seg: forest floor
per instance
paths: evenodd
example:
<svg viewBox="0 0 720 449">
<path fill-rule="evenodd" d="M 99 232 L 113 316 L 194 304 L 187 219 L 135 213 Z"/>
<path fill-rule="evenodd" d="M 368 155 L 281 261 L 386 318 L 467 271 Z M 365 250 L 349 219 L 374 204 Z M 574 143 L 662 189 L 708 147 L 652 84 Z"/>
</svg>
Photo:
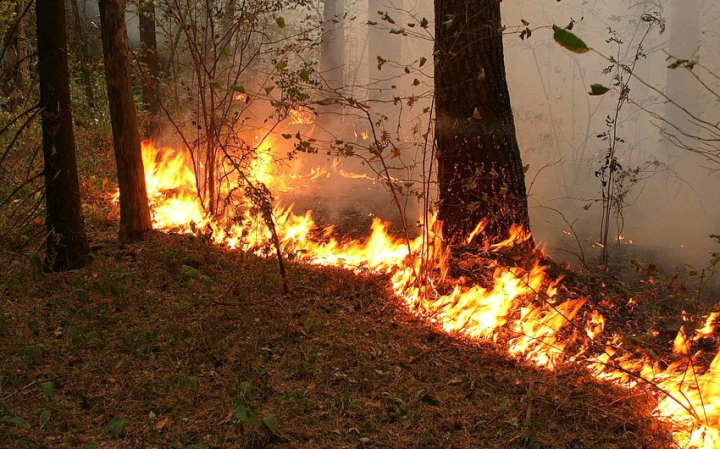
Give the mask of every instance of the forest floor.
<svg viewBox="0 0 720 449">
<path fill-rule="evenodd" d="M 141 244 L 122 245 L 116 242 L 116 223 L 91 221 L 94 261 L 82 270 L 56 274 L 43 274 L 31 260 L 3 254 L 0 298 L 0 448 L 263 448 L 654 448 L 673 447 L 669 434 L 651 415 L 654 399 L 640 391 L 629 391 L 595 381 L 585 369 L 568 366 L 552 371 L 536 369 L 504 354 L 499 348 L 451 336 L 411 314 L 391 292 L 386 277 L 289 263 L 290 295 L 282 295 L 275 262 L 221 249 L 197 237 L 152 232 Z M 567 288 L 587 288 L 579 277 L 570 276 Z M 641 324 L 646 321 L 617 316 L 614 321 Z M 628 289 L 616 294 L 627 302 Z M 614 299 L 604 297 L 610 310 Z"/>
</svg>

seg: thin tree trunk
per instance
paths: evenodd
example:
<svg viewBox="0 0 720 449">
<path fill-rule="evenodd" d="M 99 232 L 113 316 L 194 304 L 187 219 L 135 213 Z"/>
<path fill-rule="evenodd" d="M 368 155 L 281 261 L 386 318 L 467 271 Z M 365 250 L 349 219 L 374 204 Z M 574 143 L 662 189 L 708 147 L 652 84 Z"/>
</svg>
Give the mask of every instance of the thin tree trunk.
<svg viewBox="0 0 720 449">
<path fill-rule="evenodd" d="M 229 49 L 232 44 L 234 32 L 235 22 L 236 0 L 228 0 L 224 7 L 224 10 L 221 22 L 221 39 L 218 46 Z"/>
<path fill-rule="evenodd" d="M 89 259 L 89 247 L 85 232 L 81 204 L 75 149 L 70 98 L 65 19 L 64 0 L 37 0 L 36 7 L 40 94 L 40 104 L 43 108 L 42 117 L 43 146 L 46 204 L 47 248 L 46 264 L 55 271 L 78 268 L 86 264 Z"/>
<path fill-rule="evenodd" d="M 324 0 L 322 39 L 320 66 L 320 71 L 322 75 L 331 89 L 339 89 L 343 84 L 344 48 L 344 35 L 343 18 L 344 0 Z"/>
<path fill-rule="evenodd" d="M 2 59 L 0 63 L 0 94 L 10 97 L 8 109 L 13 112 L 20 103 L 27 97 L 26 87 L 28 89 L 29 71 L 29 58 L 25 33 L 23 12 L 25 12 L 26 6 L 22 0 L 18 0 L 15 5 L 16 20 L 12 22 L 3 39 L 0 49 Z"/>
<path fill-rule="evenodd" d="M 388 102 L 393 101 L 393 87 L 400 81 L 394 77 L 401 76 L 402 70 L 395 66 L 400 63 L 401 55 L 401 37 L 390 34 L 388 28 L 397 27 L 377 13 L 381 11 L 390 17 L 397 16 L 395 10 L 389 10 L 390 0 L 368 0 L 368 7 L 369 21 L 378 25 L 369 25 L 368 34 L 368 63 L 370 90 L 368 97 L 372 100 L 382 100 Z M 389 62 L 380 64 L 378 57 Z"/>
<path fill-rule="evenodd" d="M 95 109 L 95 104 L 89 60 L 87 46 L 82 30 L 82 26 L 80 16 L 77 0 L 71 0 L 71 4 L 73 19 L 73 28 L 75 36 L 76 47 L 76 51 L 80 66 L 83 84 L 88 105 L 91 109 Z"/>
<path fill-rule="evenodd" d="M 135 105 L 131 86 L 128 41 L 125 19 L 125 9 L 123 0 L 99 0 L 102 42 L 105 66 L 105 70 L 116 160 L 120 195 L 120 241 L 134 241 L 142 239 L 143 234 L 152 229 L 151 218 L 147 198 L 146 186 Z"/>
<path fill-rule="evenodd" d="M 17 82 L 19 86 L 23 91 L 29 79 L 29 57 L 24 27 L 24 20 L 20 19 L 18 24 L 17 31 L 14 37 L 17 59 Z M 17 0 L 16 7 L 16 13 L 19 18 L 25 8 L 25 4 L 23 0 Z"/>
<path fill-rule="evenodd" d="M 700 12 L 698 0 L 672 0 L 668 27 L 670 36 L 668 49 L 670 56 L 680 59 L 692 60 L 699 58 L 700 36 Z M 700 102 L 699 93 L 694 79 L 687 69 L 681 68 L 667 70 L 666 88 L 665 92 L 667 96 L 682 107 L 691 111 L 698 111 Z M 670 102 L 666 102 L 664 117 L 670 123 L 692 134 L 697 129 L 688 119 L 687 115 L 679 108 Z M 667 65 L 671 65 L 674 60 L 669 60 Z M 677 137 L 682 140 L 682 136 Z"/>
<path fill-rule="evenodd" d="M 141 46 L 139 57 L 140 62 L 145 73 L 143 78 L 142 95 L 144 106 L 149 113 L 149 120 L 145 127 L 146 136 L 153 138 L 156 137 L 159 131 L 159 120 L 161 112 L 159 78 L 160 80 L 159 64 L 156 31 L 155 7 L 153 1 L 141 1 L 138 6 L 139 10 L 139 22 Z"/>
<path fill-rule="evenodd" d="M 456 239 L 466 237 L 483 219 L 489 222 L 484 235 L 486 244 L 507 238 L 511 225 L 517 224 L 529 231 L 529 222 L 523 169 L 515 129 L 505 72 L 500 15 L 500 3 L 496 0 L 435 0 L 436 43 L 435 48 L 436 61 L 435 74 L 437 115 L 438 175 L 440 203 L 438 212 L 445 236 Z"/>
<path fill-rule="evenodd" d="M 378 25 L 369 25 L 368 32 L 368 98 L 374 102 L 373 109 L 378 113 L 388 118 L 383 128 L 394 131 L 398 128 L 400 117 L 400 108 L 396 106 L 395 98 L 399 97 L 398 86 L 403 81 L 399 78 L 403 75 L 401 46 L 403 37 L 389 33 L 391 28 L 400 29 L 402 25 L 390 21 L 401 21 L 397 8 L 402 8 L 402 0 L 368 0 L 369 21 Z M 389 19 L 383 18 L 386 13 Z M 377 13 L 383 11 L 383 16 Z"/>
</svg>

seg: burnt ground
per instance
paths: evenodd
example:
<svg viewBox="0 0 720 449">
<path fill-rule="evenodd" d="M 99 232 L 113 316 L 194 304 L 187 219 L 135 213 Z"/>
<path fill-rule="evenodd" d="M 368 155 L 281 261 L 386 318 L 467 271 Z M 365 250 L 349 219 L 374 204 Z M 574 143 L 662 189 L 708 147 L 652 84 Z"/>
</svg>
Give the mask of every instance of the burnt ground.
<svg viewBox="0 0 720 449">
<path fill-rule="evenodd" d="M 153 233 L 142 244 L 122 245 L 115 242 L 115 227 L 100 223 L 93 227 L 94 261 L 84 269 L 62 274 L 42 274 L 31 261 L 3 253 L 0 287 L 0 447 L 25 448 L 388 448 L 651 448 L 673 447 L 667 432 L 650 415 L 654 400 L 641 392 L 624 390 L 594 381 L 583 369 L 568 367 L 551 372 L 536 369 L 506 356 L 491 344 L 478 344 L 451 337 L 410 314 L 389 291 L 386 278 L 289 263 L 291 294 L 283 296 L 274 262 L 223 250 L 199 238 Z"/>
</svg>

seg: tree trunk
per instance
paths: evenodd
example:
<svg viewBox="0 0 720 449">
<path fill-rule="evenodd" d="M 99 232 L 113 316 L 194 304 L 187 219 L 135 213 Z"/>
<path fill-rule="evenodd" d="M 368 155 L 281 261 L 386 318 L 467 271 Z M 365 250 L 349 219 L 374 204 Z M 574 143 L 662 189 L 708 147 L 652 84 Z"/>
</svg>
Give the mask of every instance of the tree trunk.
<svg viewBox="0 0 720 449">
<path fill-rule="evenodd" d="M 675 58 L 690 60 L 699 59 L 700 35 L 700 12 L 698 0 L 672 0 L 671 5 L 671 13 L 669 19 L 668 28 L 670 36 L 668 47 L 669 55 Z M 692 112 L 698 113 L 700 101 L 698 85 L 692 75 L 683 67 L 675 69 L 668 69 L 665 94 L 680 106 Z M 697 132 L 697 128 L 683 111 L 672 103 L 666 102 L 664 118 L 670 123 L 691 134 Z M 675 60 L 668 60 L 668 65 L 672 64 Z M 680 140 L 684 140 L 683 136 L 677 136 Z"/>
<path fill-rule="evenodd" d="M 324 0 L 321 56 L 320 63 L 320 71 L 329 88 L 334 90 L 343 87 L 344 46 L 344 33 L 343 18 L 344 0 Z"/>
<path fill-rule="evenodd" d="M 86 264 L 89 259 L 89 247 L 84 228 L 75 151 L 69 84 L 64 0 L 37 0 L 36 7 L 40 94 L 40 104 L 43 108 L 42 123 L 46 207 L 47 245 L 46 264 L 55 271 L 78 268 Z"/>
<path fill-rule="evenodd" d="M 92 78 L 89 63 L 89 59 L 86 41 L 82 31 L 82 27 L 78 5 L 78 0 L 71 0 L 71 4 L 73 20 L 73 28 L 75 37 L 77 57 L 80 64 L 81 73 L 87 101 L 90 108 L 94 110 L 95 106 L 94 95 L 92 87 Z"/>
<path fill-rule="evenodd" d="M 403 37 L 389 33 L 391 29 L 399 29 L 403 27 L 400 9 L 404 6 L 402 0 L 368 0 L 368 17 L 370 22 L 378 24 L 369 26 L 368 31 L 368 97 L 375 112 L 387 118 L 383 126 L 385 130 L 397 134 L 401 110 L 394 99 L 401 96 L 398 88 L 403 81 L 402 77 L 404 73 L 402 65 L 402 43 Z M 386 14 L 389 19 L 384 18 Z M 383 12 L 382 16 L 379 11 Z"/>
<path fill-rule="evenodd" d="M 26 7 L 23 0 L 18 0 L 15 4 L 16 19 L 11 23 L 0 45 L 2 56 L 0 76 L 0 94 L 10 97 L 8 109 L 12 111 L 27 98 L 28 94 L 25 89 L 29 87 L 29 58 L 24 26 L 24 20 L 23 13 Z"/>
<path fill-rule="evenodd" d="M 369 100 L 380 100 L 391 103 L 394 95 L 394 87 L 400 81 L 396 78 L 404 72 L 397 65 L 401 63 L 401 37 L 391 34 L 388 28 L 403 28 L 398 24 L 392 24 L 377 12 L 381 11 L 394 21 L 399 17 L 395 9 L 388 9 L 391 4 L 400 8 L 401 2 L 386 0 L 368 0 L 368 17 L 370 22 L 378 24 L 369 26 L 368 33 L 368 60 L 369 82 Z M 379 57 L 388 62 L 380 65 Z"/>
<path fill-rule="evenodd" d="M 227 0 L 227 3 L 225 4 L 221 22 L 221 39 L 218 46 L 229 49 L 233 42 L 233 39 L 235 24 L 236 0 Z"/>
<path fill-rule="evenodd" d="M 139 10 L 139 22 L 141 46 L 139 54 L 139 59 L 144 72 L 142 88 L 142 95 L 144 106 L 149 113 L 149 121 L 145 125 L 145 132 L 147 137 L 156 138 L 159 131 L 159 120 L 161 112 L 159 78 L 160 80 L 159 64 L 157 46 L 155 14 L 155 7 L 153 1 L 141 1 L 138 6 Z"/>
<path fill-rule="evenodd" d="M 128 41 L 123 0 L 100 0 L 99 4 L 104 61 L 114 145 L 120 195 L 120 241 L 134 241 L 142 239 L 143 234 L 152 229 L 151 218 L 147 198 L 146 186 L 133 93 L 131 87 Z"/>
<path fill-rule="evenodd" d="M 435 0 L 435 53 L 436 57 L 435 80 L 437 121 L 436 128 L 438 162 L 439 204 L 438 217 L 443 223 L 444 235 L 452 240 L 458 241 L 468 235 L 484 219 L 489 221 L 484 234 L 485 243 L 493 243 L 507 238 L 511 225 L 517 224 L 529 231 L 529 221 L 523 168 L 518 146 L 505 72 L 500 15 L 500 3 L 496 0 Z"/>
</svg>

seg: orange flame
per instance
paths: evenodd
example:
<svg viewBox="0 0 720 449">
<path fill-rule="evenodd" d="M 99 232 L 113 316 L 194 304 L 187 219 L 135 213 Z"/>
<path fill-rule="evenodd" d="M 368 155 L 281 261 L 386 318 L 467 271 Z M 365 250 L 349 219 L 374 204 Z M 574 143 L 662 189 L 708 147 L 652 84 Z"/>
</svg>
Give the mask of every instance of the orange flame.
<svg viewBox="0 0 720 449">
<path fill-rule="evenodd" d="M 315 121 L 315 116 L 313 111 L 309 109 L 302 107 L 298 107 L 290 110 L 288 115 L 290 124 L 313 124 Z"/>
<path fill-rule="evenodd" d="M 557 300 L 559 279 L 549 283 L 543 266 L 536 264 L 530 269 L 496 267 L 490 285 L 456 286 L 444 294 L 432 278 L 421 276 L 425 272 L 446 273 L 448 250 L 443 247 L 434 220 L 426 225 L 424 235 L 410 242 L 390 236 L 387 225 L 377 218 L 373 220 L 371 237 L 361 240 L 342 241 L 335 237 L 331 227 L 319 232 L 310 212 L 303 215 L 295 215 L 291 208 L 276 204 L 273 211 L 283 252 L 307 263 L 392 274 L 392 289 L 414 313 L 425 317 L 449 333 L 504 343 L 509 354 L 551 370 L 563 363 L 581 363 L 597 378 L 630 388 L 651 382 L 661 394 L 654 415 L 671 426 L 675 440 L 682 447 L 704 449 L 720 447 L 720 354 L 705 368 L 701 367 L 690 350 L 693 342 L 712 335 L 720 313 L 710 314 L 703 327 L 690 338 L 682 328 L 673 345 L 679 360 L 662 370 L 647 357 L 623 351 L 621 337 L 605 335 L 605 318 L 597 311 L 580 314 L 586 299 Z M 143 151 L 149 199 L 156 229 L 188 233 L 203 230 L 218 244 L 265 256 L 269 254 L 270 232 L 249 212 L 251 208 L 240 205 L 236 210 L 247 210 L 241 216 L 212 218 L 206 215 L 195 192 L 196 179 L 189 154 L 169 148 L 156 148 L 149 142 L 143 142 Z M 252 162 L 253 178 L 273 188 L 286 188 L 294 176 L 279 177 L 275 171 L 271 139 L 266 139 L 257 147 L 257 158 Z M 517 226 L 507 239 L 490 248 L 497 249 L 525 242 L 530 236 Z M 327 170 L 319 168 L 300 178 L 316 179 L 327 175 Z M 482 229 L 482 224 L 468 237 L 470 242 Z"/>
</svg>

